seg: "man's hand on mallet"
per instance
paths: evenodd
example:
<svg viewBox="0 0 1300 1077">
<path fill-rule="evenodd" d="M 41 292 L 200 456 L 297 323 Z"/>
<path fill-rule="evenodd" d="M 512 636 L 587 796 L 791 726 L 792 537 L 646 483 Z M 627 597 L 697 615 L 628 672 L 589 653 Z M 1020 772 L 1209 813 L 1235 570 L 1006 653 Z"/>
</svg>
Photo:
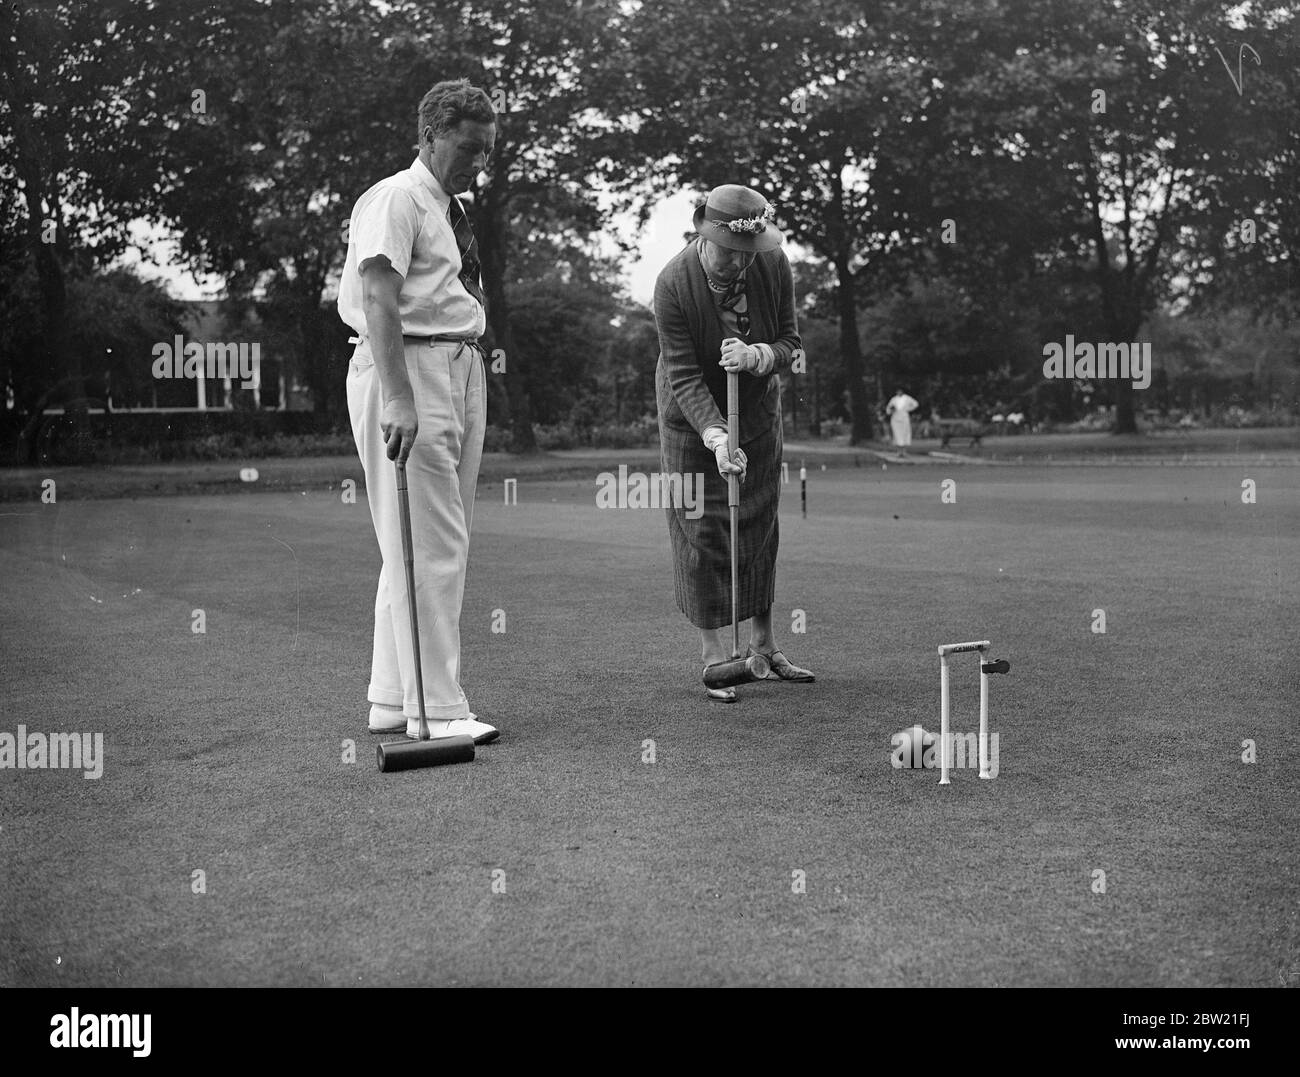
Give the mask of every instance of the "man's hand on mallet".
<svg viewBox="0 0 1300 1077">
<path fill-rule="evenodd" d="M 381 431 L 385 440 L 387 457 L 391 460 L 396 460 L 405 465 L 415 441 L 418 430 L 418 421 L 413 399 L 406 397 L 396 397 L 386 402 L 381 413 Z"/>
</svg>

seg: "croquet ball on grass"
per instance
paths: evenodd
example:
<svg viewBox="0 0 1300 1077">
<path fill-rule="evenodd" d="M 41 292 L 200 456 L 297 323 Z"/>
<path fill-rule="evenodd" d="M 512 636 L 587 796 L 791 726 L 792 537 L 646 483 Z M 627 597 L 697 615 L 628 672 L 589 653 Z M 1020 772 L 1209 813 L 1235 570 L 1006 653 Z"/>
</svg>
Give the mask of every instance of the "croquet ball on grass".
<svg viewBox="0 0 1300 1077">
<path fill-rule="evenodd" d="M 918 724 L 893 735 L 890 739 L 891 749 L 890 757 L 891 765 L 896 769 L 933 769 L 937 764 L 936 756 L 938 744 L 938 738 L 935 734 L 927 732 Z"/>
</svg>

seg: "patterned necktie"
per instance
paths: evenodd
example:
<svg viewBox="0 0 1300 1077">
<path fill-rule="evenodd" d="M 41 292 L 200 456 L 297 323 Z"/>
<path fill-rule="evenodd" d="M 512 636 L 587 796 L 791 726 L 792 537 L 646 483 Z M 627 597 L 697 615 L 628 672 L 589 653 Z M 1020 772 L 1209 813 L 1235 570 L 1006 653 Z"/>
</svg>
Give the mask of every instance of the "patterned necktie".
<svg viewBox="0 0 1300 1077">
<path fill-rule="evenodd" d="M 480 283 L 480 264 L 477 241 L 465 211 L 456 197 L 452 196 L 449 203 L 448 218 L 452 225 L 461 258 L 461 269 L 459 277 L 465 288 L 481 305 L 486 306 L 485 296 Z"/>
</svg>

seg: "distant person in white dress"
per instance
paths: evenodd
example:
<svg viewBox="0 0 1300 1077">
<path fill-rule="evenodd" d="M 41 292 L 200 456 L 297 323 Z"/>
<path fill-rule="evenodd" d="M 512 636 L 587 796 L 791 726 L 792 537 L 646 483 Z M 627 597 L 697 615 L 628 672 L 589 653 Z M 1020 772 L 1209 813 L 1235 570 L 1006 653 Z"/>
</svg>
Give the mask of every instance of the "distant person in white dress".
<svg viewBox="0 0 1300 1077">
<path fill-rule="evenodd" d="M 900 449 L 911 445 L 911 426 L 910 413 L 919 407 L 919 403 L 900 388 L 886 405 L 886 411 L 889 416 L 894 444 Z"/>
</svg>

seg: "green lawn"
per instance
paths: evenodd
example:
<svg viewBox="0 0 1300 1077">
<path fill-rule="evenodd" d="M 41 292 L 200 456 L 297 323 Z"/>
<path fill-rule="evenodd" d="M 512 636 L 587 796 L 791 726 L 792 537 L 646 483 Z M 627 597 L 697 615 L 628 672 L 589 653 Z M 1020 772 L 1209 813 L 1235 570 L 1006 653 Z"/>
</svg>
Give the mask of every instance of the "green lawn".
<svg viewBox="0 0 1300 1077">
<path fill-rule="evenodd" d="M 363 494 L 350 506 L 324 483 L 294 492 L 6 503 L 0 516 L 1 731 L 103 731 L 103 778 L 65 771 L 0 769 L 0 985 L 695 984 L 1272 986 L 1300 968 L 1295 789 L 1300 470 L 1292 467 L 893 467 L 810 469 L 809 519 L 800 518 L 797 484 L 785 488 L 776 611 L 786 651 L 819 674 L 816 685 L 748 685 L 731 708 L 704 699 L 693 631 L 673 606 L 666 530 L 659 510 L 596 510 L 594 477 L 520 478 L 518 506 L 504 507 L 498 476 L 481 483 L 464 618 L 464 680 L 475 712 L 504 731 L 471 765 L 380 775 L 364 706 L 377 553 Z M 916 723 L 938 727 L 938 643 L 988 637 L 1013 670 L 991 681 L 992 730 L 1000 736 L 997 780 L 891 768 L 890 735 Z M 975 659 L 954 661 L 954 730 L 976 729 Z M 807 634 L 789 634 L 793 609 L 806 611 Z M 1242 504 L 1242 479 L 1257 481 L 1257 503 Z M 956 480 L 957 503 L 940 502 L 943 479 Z M 1243 739 L 1255 741 L 1258 762 L 1242 763 Z M 495 609 L 505 610 L 506 633 L 490 631 Z M 206 634 L 191 632 L 193 610 L 205 613 Z"/>
</svg>

